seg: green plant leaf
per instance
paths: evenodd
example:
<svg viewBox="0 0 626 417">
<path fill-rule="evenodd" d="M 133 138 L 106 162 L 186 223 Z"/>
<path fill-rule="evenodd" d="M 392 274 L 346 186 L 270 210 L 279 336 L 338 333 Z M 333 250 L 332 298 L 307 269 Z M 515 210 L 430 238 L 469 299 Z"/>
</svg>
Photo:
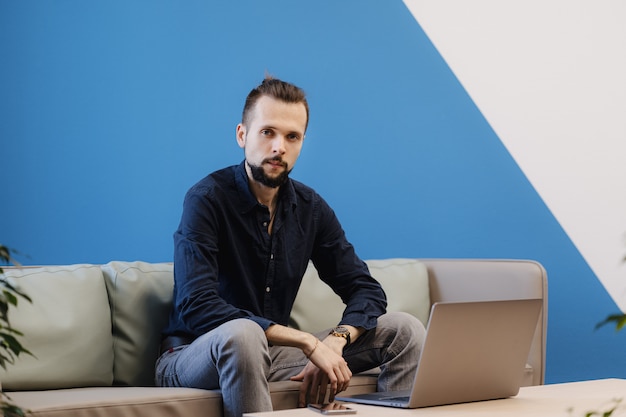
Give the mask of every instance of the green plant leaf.
<svg viewBox="0 0 626 417">
<path fill-rule="evenodd" d="M 19 336 L 23 336 L 23 333 L 20 331 L 11 327 L 1 326 L 0 324 L 0 329 L 13 333 L 15 335 Z"/>
<path fill-rule="evenodd" d="M 0 245 L 0 260 L 5 263 L 7 263 L 9 262 L 11 258 L 10 254 L 11 250 L 7 247 L 3 245 Z"/>
<path fill-rule="evenodd" d="M 24 410 L 19 406 L 13 403 L 12 399 L 4 392 L 0 390 L 0 410 L 2 410 L 2 417 L 24 417 L 32 413 L 30 410 Z"/>
<path fill-rule="evenodd" d="M 0 365 L 3 369 L 7 370 L 7 364 L 12 364 L 14 361 L 14 359 L 12 355 L 8 356 L 1 352 L 0 350 Z"/>
<path fill-rule="evenodd" d="M 24 293 L 11 284 L 4 275 L 4 270 L 0 267 L 0 366 L 6 370 L 8 364 L 13 364 L 16 357 L 23 353 L 28 354 L 34 357 L 32 353 L 22 346 L 15 336 L 24 336 L 21 332 L 11 327 L 8 318 L 8 312 L 11 305 L 17 306 L 19 296 L 32 303 L 32 300 Z M 8 395 L 0 389 L 0 408 L 3 417 L 24 417 L 32 412 L 25 410 L 12 402 Z M 20 265 L 11 258 L 12 249 L 0 244 L 0 264 L 7 264 L 11 263 Z"/>
<path fill-rule="evenodd" d="M 6 302 L 14 306 L 17 306 L 18 301 L 16 296 L 11 292 L 6 290 L 2 290 Z"/>
<path fill-rule="evenodd" d="M 596 325 L 596 329 L 608 324 L 613 323 L 615 324 L 616 331 L 620 331 L 626 324 L 626 314 L 622 313 L 623 314 L 617 314 L 609 315 L 605 320 L 601 322 Z"/>
<path fill-rule="evenodd" d="M 18 288 L 13 285 L 4 277 L 0 277 L 0 286 L 4 287 L 3 292 L 5 293 L 9 292 L 8 293 L 15 297 L 14 293 L 15 294 L 16 294 L 23 298 L 32 303 L 32 301 L 30 297 L 25 293 Z M 16 305 L 18 301 L 16 301 L 14 305 Z"/>
<path fill-rule="evenodd" d="M 22 345 L 13 335 L 3 332 L 0 335 L 0 345 L 5 348 L 5 350 L 12 352 L 15 356 L 19 356 L 19 354 L 24 353 L 33 356 L 32 353 L 22 346 Z"/>
</svg>

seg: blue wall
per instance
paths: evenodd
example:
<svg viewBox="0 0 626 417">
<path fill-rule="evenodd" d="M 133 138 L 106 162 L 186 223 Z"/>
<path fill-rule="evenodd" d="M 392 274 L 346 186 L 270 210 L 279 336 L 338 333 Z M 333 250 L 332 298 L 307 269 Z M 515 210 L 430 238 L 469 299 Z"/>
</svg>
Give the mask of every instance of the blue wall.
<svg viewBox="0 0 626 417">
<path fill-rule="evenodd" d="M 607 327 L 594 332 L 594 325 L 617 307 L 401 1 L 350 0 L 306 2 L 278 1 L 184 2 L 59 0 L 52 2 L 0 2 L 0 114 L 1 166 L 0 241 L 25 253 L 18 260 L 28 264 L 102 263 L 112 260 L 172 261 L 172 235 L 179 218 L 183 196 L 188 187 L 210 171 L 239 162 L 243 158 L 234 137 L 245 95 L 268 72 L 302 86 L 308 92 L 312 118 L 303 152 L 292 176 L 316 188 L 334 208 L 362 258 L 429 257 L 529 258 L 539 260 L 548 269 L 550 298 L 547 381 L 552 382 L 626 375 L 626 362 L 622 355 L 626 337 Z"/>
</svg>

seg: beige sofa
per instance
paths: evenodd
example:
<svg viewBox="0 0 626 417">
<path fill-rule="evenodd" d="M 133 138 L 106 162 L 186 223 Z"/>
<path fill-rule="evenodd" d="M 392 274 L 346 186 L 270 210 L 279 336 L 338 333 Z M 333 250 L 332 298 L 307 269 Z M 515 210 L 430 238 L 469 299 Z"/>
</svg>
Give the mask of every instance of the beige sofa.
<svg viewBox="0 0 626 417">
<path fill-rule="evenodd" d="M 42 417 L 222 416 L 220 391 L 179 388 L 159 388 L 153 386 L 153 368 L 158 352 L 159 332 L 167 320 L 173 283 L 171 263 L 112 262 L 105 265 L 80 265 L 16 268 L 5 268 L 6 275 L 34 299 L 32 305 L 23 301 L 10 314 L 13 326 L 26 334 L 22 342 L 37 357 L 22 356 L 5 372 L 0 370 L 0 381 L 14 402 Z M 518 260 L 385 259 L 367 261 L 371 272 L 382 284 L 389 297 L 389 310 L 409 311 L 426 323 L 431 304 L 437 301 L 448 301 L 540 298 L 544 300 L 544 309 L 536 330 L 524 377 L 524 385 L 543 385 L 544 377 L 546 338 L 547 280 L 545 269 L 537 262 Z M 310 332 L 334 326 L 342 310 L 341 302 L 318 278 L 314 268 L 309 267 L 292 315 L 292 325 Z M 297 402 L 298 382 L 271 383 L 272 397 L 275 409 L 294 408 Z M 355 376 L 348 393 L 375 391 L 375 375 Z"/>
</svg>

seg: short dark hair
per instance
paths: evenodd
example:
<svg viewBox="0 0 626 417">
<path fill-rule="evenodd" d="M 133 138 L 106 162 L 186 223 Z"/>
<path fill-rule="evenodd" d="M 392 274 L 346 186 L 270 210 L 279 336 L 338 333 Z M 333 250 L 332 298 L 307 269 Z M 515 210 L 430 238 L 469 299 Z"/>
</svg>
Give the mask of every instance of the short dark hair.
<svg viewBox="0 0 626 417">
<path fill-rule="evenodd" d="M 246 99 L 242 115 L 242 124 L 247 125 L 249 121 L 250 114 L 256 103 L 261 96 L 269 96 L 288 103 L 300 103 L 304 104 L 306 112 L 306 118 L 305 131 L 308 126 L 309 114 L 309 108 L 305 92 L 300 88 L 292 84 L 267 75 L 260 85 L 251 90 Z"/>
</svg>

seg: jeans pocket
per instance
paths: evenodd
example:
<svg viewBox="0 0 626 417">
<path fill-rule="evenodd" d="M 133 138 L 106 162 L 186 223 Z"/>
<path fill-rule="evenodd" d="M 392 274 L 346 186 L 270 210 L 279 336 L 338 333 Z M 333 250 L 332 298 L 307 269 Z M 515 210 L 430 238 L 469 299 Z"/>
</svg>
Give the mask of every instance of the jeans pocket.
<svg viewBox="0 0 626 417">
<path fill-rule="evenodd" d="M 157 360 L 155 366 L 155 385 L 163 387 L 175 387 L 180 386 L 175 370 L 175 362 L 179 352 L 189 345 L 184 345 L 169 350 L 163 353 Z"/>
</svg>

